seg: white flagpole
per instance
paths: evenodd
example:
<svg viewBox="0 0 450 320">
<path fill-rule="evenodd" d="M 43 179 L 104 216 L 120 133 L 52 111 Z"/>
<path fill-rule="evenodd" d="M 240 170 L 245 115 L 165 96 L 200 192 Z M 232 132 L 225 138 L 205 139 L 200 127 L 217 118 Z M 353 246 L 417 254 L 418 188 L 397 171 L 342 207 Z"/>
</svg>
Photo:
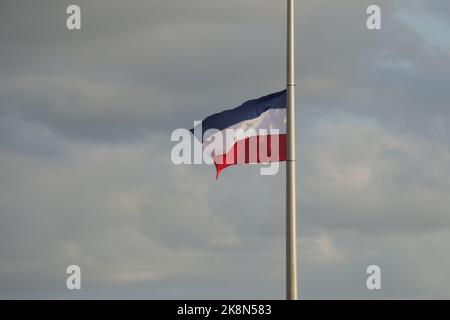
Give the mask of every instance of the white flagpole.
<svg viewBox="0 0 450 320">
<path fill-rule="evenodd" d="M 287 0 L 287 93 L 287 151 L 286 174 L 286 298 L 289 300 L 297 300 L 297 263 L 296 240 L 296 173 L 295 128 L 295 32 L 295 26 L 294 22 L 295 18 L 294 0 Z"/>
</svg>

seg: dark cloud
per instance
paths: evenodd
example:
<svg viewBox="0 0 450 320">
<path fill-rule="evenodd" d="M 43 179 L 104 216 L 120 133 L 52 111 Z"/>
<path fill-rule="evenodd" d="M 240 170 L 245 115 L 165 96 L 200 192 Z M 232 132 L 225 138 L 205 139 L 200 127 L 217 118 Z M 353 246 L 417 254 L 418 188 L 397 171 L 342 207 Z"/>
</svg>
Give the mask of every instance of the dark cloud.
<svg viewBox="0 0 450 320">
<path fill-rule="evenodd" d="M 219 181 L 215 181 L 212 166 L 173 166 L 170 161 L 170 132 L 175 128 L 186 127 L 212 113 L 283 87 L 285 62 L 285 5 L 270 1 L 124 1 L 112 0 L 78 1 L 82 9 L 82 31 L 65 30 L 65 7 L 73 1 L 19 1 L 1 1 L 0 15 L 0 297 L 94 298 L 103 297 L 179 298 L 283 298 L 284 261 L 284 166 L 277 177 L 260 177 L 257 166 L 234 167 L 226 170 Z M 301 294 L 303 298 L 449 298 L 448 281 L 445 272 L 450 264 L 447 258 L 449 218 L 449 116 L 449 52 L 444 40 L 427 37 L 436 27 L 430 22 L 413 23 L 408 17 L 419 15 L 444 22 L 450 11 L 446 1 L 419 2 L 381 1 L 383 30 L 370 32 L 365 27 L 365 10 L 371 1 L 298 1 L 298 137 L 299 227 Z M 84 273 L 82 292 L 75 296 L 64 290 L 66 266 L 79 263 Z M 364 288 L 368 264 L 380 264 L 383 272 L 383 291 L 374 293 Z"/>
</svg>

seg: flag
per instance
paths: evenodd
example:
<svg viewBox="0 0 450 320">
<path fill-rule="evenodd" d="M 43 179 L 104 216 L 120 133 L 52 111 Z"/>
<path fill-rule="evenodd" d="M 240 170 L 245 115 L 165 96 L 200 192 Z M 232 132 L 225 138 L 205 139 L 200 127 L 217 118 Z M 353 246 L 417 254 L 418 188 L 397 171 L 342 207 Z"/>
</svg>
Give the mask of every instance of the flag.
<svg viewBox="0 0 450 320">
<path fill-rule="evenodd" d="M 256 163 L 266 163 L 286 160 L 286 89 L 254 100 L 250 100 L 235 108 L 217 113 L 207 117 L 198 125 L 190 130 L 195 136 L 199 131 L 202 134 L 196 137 L 201 141 L 203 150 L 213 159 L 216 169 L 216 179 L 218 178 L 222 170 L 232 165 Z"/>
</svg>

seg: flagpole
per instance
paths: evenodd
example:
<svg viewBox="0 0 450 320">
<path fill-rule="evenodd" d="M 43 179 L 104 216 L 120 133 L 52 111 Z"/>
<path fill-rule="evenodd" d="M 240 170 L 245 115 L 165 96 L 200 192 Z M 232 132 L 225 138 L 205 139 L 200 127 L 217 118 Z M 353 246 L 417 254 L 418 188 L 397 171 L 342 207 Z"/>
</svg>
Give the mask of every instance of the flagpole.
<svg viewBox="0 0 450 320">
<path fill-rule="evenodd" d="M 296 172 L 295 129 L 295 89 L 296 85 L 295 80 L 295 26 L 294 22 L 295 18 L 294 0 L 287 0 L 287 84 L 287 151 L 286 174 L 286 296 L 287 300 L 297 300 L 297 263 L 296 240 Z"/>
</svg>

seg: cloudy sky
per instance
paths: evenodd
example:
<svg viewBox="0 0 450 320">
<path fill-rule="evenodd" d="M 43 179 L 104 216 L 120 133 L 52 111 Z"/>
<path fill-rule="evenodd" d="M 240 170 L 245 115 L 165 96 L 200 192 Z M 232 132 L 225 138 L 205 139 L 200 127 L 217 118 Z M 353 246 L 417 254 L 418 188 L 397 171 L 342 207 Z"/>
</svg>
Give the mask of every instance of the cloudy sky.
<svg viewBox="0 0 450 320">
<path fill-rule="evenodd" d="M 2 0 L 0 4 L 0 298 L 284 298 L 284 166 L 277 176 L 260 176 L 258 166 L 240 166 L 227 169 L 217 182 L 213 166 L 175 166 L 170 160 L 172 130 L 192 127 L 193 121 L 285 87 L 285 1 L 261 0 L 126 0 L 39 0 Z M 384 298 L 450 298 L 450 103 L 450 2 L 446 0 L 301 0 L 297 7 L 298 102 L 297 106 L 299 291 L 301 298 L 375 299 Z M 366 9 L 371 3 L 382 6 L 382 31 L 369 31 L 366 27 Z M 374 263 L 382 267 L 382 291 L 369 291 L 366 287 L 366 267 Z M 82 31 L 66 30 L 66 6 L 79 3 L 82 13 Z M 66 268 L 75 263 L 82 269 L 82 291 L 66 290 Z"/>
</svg>

